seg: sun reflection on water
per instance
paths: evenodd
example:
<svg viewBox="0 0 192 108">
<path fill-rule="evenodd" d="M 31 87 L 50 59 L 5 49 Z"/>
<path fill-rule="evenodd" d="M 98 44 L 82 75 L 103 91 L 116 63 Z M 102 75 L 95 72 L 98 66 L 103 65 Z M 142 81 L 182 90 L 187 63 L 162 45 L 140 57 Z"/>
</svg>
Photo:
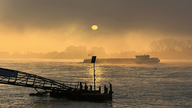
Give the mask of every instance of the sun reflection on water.
<svg viewBox="0 0 192 108">
<path fill-rule="evenodd" d="M 95 75 L 96 81 L 95 79 L 96 87 L 97 88 L 100 86 L 104 86 L 102 85 L 101 84 L 102 80 L 103 82 L 103 76 L 102 78 L 103 73 L 102 69 L 103 71 L 103 69 L 101 65 L 97 65 L 96 63 L 95 68 Z M 94 81 L 94 65 L 89 65 L 88 68 L 89 68 L 88 71 L 89 75 L 93 76 L 92 77 L 92 85 Z"/>
</svg>

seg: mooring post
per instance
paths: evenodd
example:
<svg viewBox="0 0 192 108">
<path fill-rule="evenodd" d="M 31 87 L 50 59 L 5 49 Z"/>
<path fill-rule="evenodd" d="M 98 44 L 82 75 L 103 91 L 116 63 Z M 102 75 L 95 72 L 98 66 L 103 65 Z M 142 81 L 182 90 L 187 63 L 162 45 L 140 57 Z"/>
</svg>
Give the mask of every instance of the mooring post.
<svg viewBox="0 0 192 108">
<path fill-rule="evenodd" d="M 99 86 L 99 93 L 101 93 L 101 86 Z"/>
<path fill-rule="evenodd" d="M 83 87 L 82 86 L 82 82 L 80 82 L 80 89 L 81 91 Z"/>
<path fill-rule="evenodd" d="M 88 89 L 88 87 L 85 81 L 85 89 L 87 92 Z"/>
<path fill-rule="evenodd" d="M 107 89 L 106 85 L 104 85 L 104 94 L 107 94 L 108 92 L 108 87 Z"/>
<path fill-rule="evenodd" d="M 92 91 L 92 85 L 90 85 L 90 91 Z"/>
<path fill-rule="evenodd" d="M 113 93 L 112 88 L 112 84 L 108 83 L 110 84 L 110 89 L 109 93 L 113 94 L 111 93 Z"/>
</svg>

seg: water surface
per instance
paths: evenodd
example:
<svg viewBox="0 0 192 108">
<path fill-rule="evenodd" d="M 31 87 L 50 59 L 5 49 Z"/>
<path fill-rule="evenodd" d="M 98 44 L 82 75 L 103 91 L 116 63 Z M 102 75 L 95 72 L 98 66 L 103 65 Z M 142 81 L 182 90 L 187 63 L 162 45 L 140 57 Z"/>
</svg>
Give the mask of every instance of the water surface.
<svg viewBox="0 0 192 108">
<path fill-rule="evenodd" d="M 53 98 L 48 96 L 40 97 L 33 96 L 29 96 L 29 93 L 36 93 L 35 89 L 31 88 L 15 86 L 12 85 L 0 84 L 0 107 L 3 108 L 68 108 L 116 108 L 139 107 L 174 107 L 192 107 L 192 61 L 162 61 L 158 64 L 142 65 L 129 64 L 123 65 L 112 65 L 96 64 L 96 82 L 97 86 L 104 85 L 108 85 L 109 82 L 113 84 L 113 101 L 101 102 L 74 101 L 63 98 Z M 17 70 L 29 73 L 56 80 L 60 80 L 64 81 L 75 82 L 79 81 L 86 82 L 90 85 L 93 84 L 93 65 L 81 63 L 81 60 L 14 60 L 11 59 L 7 60 L 0 60 L 0 67 L 5 68 Z"/>
</svg>

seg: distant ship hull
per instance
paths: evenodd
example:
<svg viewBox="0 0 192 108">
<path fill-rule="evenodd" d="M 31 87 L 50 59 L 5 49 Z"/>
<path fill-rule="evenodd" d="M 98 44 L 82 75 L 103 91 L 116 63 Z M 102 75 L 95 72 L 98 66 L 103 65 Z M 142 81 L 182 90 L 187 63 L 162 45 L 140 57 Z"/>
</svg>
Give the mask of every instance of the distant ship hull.
<svg viewBox="0 0 192 108">
<path fill-rule="evenodd" d="M 147 64 L 154 63 L 158 63 L 161 61 L 157 58 L 148 58 L 151 56 L 147 55 L 138 55 L 140 56 L 136 56 L 136 58 L 110 58 L 98 59 L 97 58 L 96 63 L 111 64 Z M 91 63 L 91 59 L 84 59 L 84 61 L 82 62 L 87 63 Z"/>
</svg>

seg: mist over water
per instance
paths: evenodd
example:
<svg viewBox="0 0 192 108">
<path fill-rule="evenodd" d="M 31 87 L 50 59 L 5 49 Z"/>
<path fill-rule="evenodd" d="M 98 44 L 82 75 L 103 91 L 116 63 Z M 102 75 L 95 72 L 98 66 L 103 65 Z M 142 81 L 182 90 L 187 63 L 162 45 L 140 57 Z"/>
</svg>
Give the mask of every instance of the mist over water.
<svg viewBox="0 0 192 108">
<path fill-rule="evenodd" d="M 98 1 L 91 1 L 87 0 L 83 1 L 76 0 L 70 1 L 35 0 L 31 1 L 22 0 L 18 1 L 12 0 L 0 1 L 0 31 L 1 41 L 0 52 L 13 52 L 17 51 L 21 53 L 31 52 L 40 53 L 45 53 L 54 51 L 63 52 L 69 45 L 80 46 L 85 46 L 89 48 L 94 47 L 104 47 L 107 53 L 126 51 L 133 51 L 144 52 L 152 50 L 149 47 L 151 42 L 166 38 L 181 39 L 191 39 L 192 31 L 191 32 L 192 22 L 191 5 L 192 1 L 189 0 L 185 1 L 176 0 L 164 1 L 156 1 L 152 0 L 142 1 L 133 1 L 121 0 L 121 2 L 116 0 Z M 91 27 L 96 24 L 99 28 L 95 31 Z M 186 41 L 184 45 L 179 44 L 176 48 L 186 45 Z M 162 49 L 167 49 L 167 45 L 160 45 L 166 47 Z M 174 46 L 169 44 L 173 42 L 168 42 L 168 46 Z M 187 45 L 191 48 L 191 46 Z"/>
<path fill-rule="evenodd" d="M 138 1 L 128 0 L 94 0 L 42 0 L 0 0 L 0 67 L 36 74 L 40 76 L 56 80 L 60 80 L 72 82 L 81 81 L 93 84 L 93 64 L 83 64 L 83 59 L 90 58 L 89 54 L 95 55 L 99 58 L 135 58 L 135 55 L 141 55 L 148 54 L 152 57 L 157 57 L 162 61 L 158 64 L 96 64 L 96 79 L 97 86 L 112 83 L 114 92 L 113 102 L 108 102 L 100 103 L 80 101 L 73 101 L 66 99 L 58 99 L 50 97 L 32 97 L 28 94 L 36 91 L 32 88 L 27 88 L 14 86 L 10 85 L 0 84 L 0 107 L 5 108 L 13 107 L 30 108 L 83 108 L 87 107 L 92 108 L 102 108 L 153 107 L 192 107 L 192 94 L 191 90 L 192 80 L 192 61 L 183 61 L 186 60 L 192 60 L 192 16 L 191 12 L 192 8 L 192 0 L 169 0 L 165 1 L 149 0 L 142 0 Z M 99 27 L 96 31 L 90 28 L 95 24 Z"/>
<path fill-rule="evenodd" d="M 100 103 L 83 101 L 74 101 L 66 99 L 60 98 L 53 98 L 48 96 L 40 97 L 33 96 L 29 96 L 29 93 L 33 93 L 37 92 L 32 88 L 29 88 L 10 85 L 0 84 L 0 107 L 5 108 L 11 107 L 32 108 L 93 108 L 116 108 L 139 107 L 173 107 L 171 108 L 180 107 L 192 107 L 192 61 L 173 61 L 161 60 L 160 64 L 123 64 L 119 65 L 113 64 L 114 65 L 106 64 L 96 64 L 96 85 L 101 86 L 105 84 L 108 85 L 108 81 L 113 84 L 113 89 L 114 93 L 112 102 L 104 102 Z M 85 64 L 80 60 L 72 61 L 74 60 L 61 60 L 63 59 L 55 60 L 50 59 L 48 60 L 10 60 L 0 60 L 0 67 L 5 68 L 17 70 L 29 73 L 56 80 L 69 81 L 74 82 L 79 81 L 86 82 L 90 85 L 93 84 L 93 64 Z"/>
</svg>

